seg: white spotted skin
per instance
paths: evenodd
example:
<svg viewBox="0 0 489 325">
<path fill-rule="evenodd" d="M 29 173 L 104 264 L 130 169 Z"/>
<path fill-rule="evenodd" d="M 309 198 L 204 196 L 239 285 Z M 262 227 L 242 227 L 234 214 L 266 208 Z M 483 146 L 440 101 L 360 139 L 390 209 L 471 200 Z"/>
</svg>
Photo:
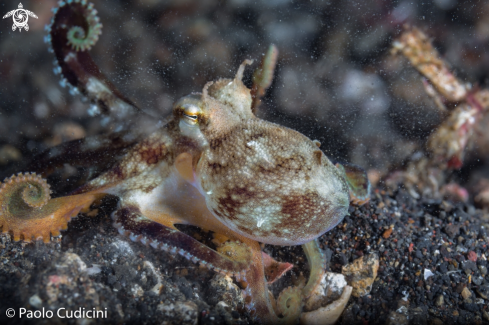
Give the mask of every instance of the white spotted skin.
<svg viewBox="0 0 489 325">
<path fill-rule="evenodd" d="M 198 182 L 205 196 L 208 208 L 213 212 L 215 216 L 233 230 L 257 241 L 277 245 L 296 245 L 305 243 L 317 237 L 334 227 L 347 213 L 349 202 L 349 194 L 347 184 L 337 169 L 322 153 L 318 154 L 317 145 L 306 137 L 295 131 L 258 119 L 254 118 L 243 122 L 222 136 L 218 146 L 206 150 L 197 167 Z"/>
</svg>

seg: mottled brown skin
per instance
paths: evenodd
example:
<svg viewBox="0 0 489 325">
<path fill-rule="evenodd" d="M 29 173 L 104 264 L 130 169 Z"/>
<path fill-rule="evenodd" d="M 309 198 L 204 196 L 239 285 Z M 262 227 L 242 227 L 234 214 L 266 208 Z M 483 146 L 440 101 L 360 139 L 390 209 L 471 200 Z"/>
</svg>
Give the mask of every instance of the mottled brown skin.
<svg viewBox="0 0 489 325">
<path fill-rule="evenodd" d="M 304 136 L 292 130 L 255 118 L 251 118 L 216 136 L 226 141 L 220 141 L 220 146 L 206 149 L 197 167 L 198 178 L 209 209 L 231 228 L 253 239 L 270 244 L 283 245 L 295 245 L 310 241 L 335 226 L 347 212 L 349 202 L 348 187 L 338 171 L 322 153 L 321 160 L 315 156 L 316 145 Z M 242 231 L 239 227 L 245 227 L 247 231 Z"/>
<path fill-rule="evenodd" d="M 16 240 L 38 238 L 49 240 L 49 234 L 56 235 L 65 228 L 70 218 L 107 193 L 119 197 L 118 208 L 112 215 L 115 227 L 133 240 L 176 254 L 248 283 L 245 293 L 248 297 L 248 307 L 262 323 L 294 323 L 300 317 L 302 300 L 310 295 L 324 271 L 324 259 L 315 239 L 335 226 L 347 214 L 352 188 L 346 183 L 345 170 L 337 169 L 318 148 L 318 143 L 293 130 L 254 117 L 250 90 L 241 82 L 243 71 L 248 62 L 241 65 L 234 79 L 222 79 L 206 84 L 201 92 L 183 98 L 175 103 L 172 116 L 164 122 L 148 116 L 121 95 L 101 73 L 86 50 L 95 42 L 92 38 L 74 40 L 70 22 L 81 22 L 86 34 L 96 38 L 101 26 L 91 6 L 75 1 L 59 8 L 52 20 L 50 31 L 51 44 L 65 82 L 76 92 L 83 94 L 100 107 L 100 112 L 113 116 L 111 128 L 117 131 L 117 136 L 90 138 L 62 145 L 40 156 L 41 166 L 59 166 L 65 157 L 67 162 L 84 164 L 83 157 L 97 157 L 103 172 L 75 191 L 72 196 L 53 199 L 35 210 L 35 216 L 26 222 L 15 222 L 22 216 L 14 214 L 21 198 L 9 189 L 28 186 L 24 176 L 14 176 L 0 193 L 3 214 L 0 219 L 3 230 L 13 233 Z M 279 298 L 276 311 L 270 301 L 260 242 L 278 245 L 303 245 L 311 267 L 311 277 L 305 287 L 288 288 Z M 194 225 L 222 235 L 234 242 L 226 244 L 216 251 L 178 230 L 176 224 Z M 288 269 L 288 265 L 277 265 L 267 257 L 267 264 L 283 270 Z M 363 173 L 354 173 L 358 178 L 357 183 L 369 183 Z M 148 128 L 135 127 L 143 121 Z M 123 118 L 109 114 L 120 113 Z"/>
</svg>

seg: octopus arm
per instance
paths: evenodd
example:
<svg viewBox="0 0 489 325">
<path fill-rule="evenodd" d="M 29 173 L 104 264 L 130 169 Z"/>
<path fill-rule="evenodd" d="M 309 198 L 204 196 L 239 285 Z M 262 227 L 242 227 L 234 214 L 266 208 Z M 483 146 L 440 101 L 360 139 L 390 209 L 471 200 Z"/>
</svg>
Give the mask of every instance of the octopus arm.
<svg viewBox="0 0 489 325">
<path fill-rule="evenodd" d="M 159 215 L 160 223 L 145 217 L 135 205 L 130 205 L 121 207 L 113 213 L 112 217 L 114 222 L 114 226 L 118 229 L 121 234 L 129 236 L 134 241 L 139 241 L 144 244 L 148 244 L 156 249 L 160 249 L 173 254 L 178 254 L 195 263 L 198 263 L 208 268 L 226 275 L 235 276 L 239 279 L 244 279 L 246 271 L 249 266 L 249 259 L 251 254 L 248 248 L 239 242 L 232 242 L 232 249 L 221 250 L 228 253 L 228 257 L 214 250 L 190 236 L 180 231 L 174 227 L 173 223 L 184 223 L 168 215 Z"/>
<path fill-rule="evenodd" d="M 255 310 L 256 314 L 261 316 L 257 319 L 265 324 L 295 324 L 302 311 L 304 299 L 310 296 L 319 284 L 325 272 L 326 261 L 325 257 L 320 248 L 317 240 L 312 241 L 302 245 L 307 257 L 311 269 L 309 279 L 307 283 L 304 287 L 299 286 L 287 288 L 281 292 L 277 300 L 276 304 L 271 304 L 272 298 L 268 294 L 268 290 L 263 290 L 260 286 L 262 281 L 260 272 L 263 268 L 254 268 L 255 262 L 247 273 L 249 286 L 245 291 L 250 297 L 250 302 L 247 307 L 251 310 Z M 258 256 L 255 256 L 255 260 L 258 260 Z M 271 305 L 277 306 L 273 309 Z M 281 314 L 281 317 L 276 316 Z"/>
<path fill-rule="evenodd" d="M 137 121 L 148 116 L 118 90 L 101 71 L 89 54 L 89 49 L 97 42 L 102 30 L 102 26 L 97 15 L 97 11 L 93 8 L 93 4 L 85 2 L 74 2 L 70 3 L 60 2 L 60 6 L 54 9 L 55 13 L 48 28 L 49 34 L 45 39 L 56 56 L 54 72 L 61 75 L 61 86 L 68 86 L 73 94 L 80 93 L 87 98 L 94 104 L 91 113 L 107 115 L 107 122 L 115 122 L 117 127 L 127 129 Z M 146 119 L 149 123 L 152 119 Z"/>
<path fill-rule="evenodd" d="M 309 279 L 306 285 L 302 291 L 304 297 L 306 298 L 310 296 L 315 289 L 319 284 L 325 272 L 326 264 L 326 259 L 322 251 L 319 246 L 318 240 L 316 239 L 314 240 L 302 245 L 304 251 L 308 260 L 310 268 L 310 274 Z"/>
<path fill-rule="evenodd" d="M 120 229 L 121 233 L 128 235 L 133 239 L 173 253 L 177 253 L 218 272 L 234 276 L 246 288 L 244 292 L 246 305 L 257 320 L 265 324 L 291 324 L 296 322 L 301 312 L 302 304 L 302 287 L 289 288 L 280 295 L 276 305 L 268 290 L 267 275 L 271 281 L 282 275 L 291 266 L 284 263 L 276 262 L 262 252 L 260 243 L 233 231 L 220 222 L 207 208 L 204 199 L 197 190 L 176 172 L 169 176 L 155 188 L 150 191 L 137 190 L 122 196 L 119 210 L 113 215 L 115 226 Z M 174 225 L 185 224 L 196 226 L 210 231 L 224 239 L 216 242 L 220 243 L 215 250 L 180 232 Z M 145 183 L 140 178 L 138 184 Z"/>
<path fill-rule="evenodd" d="M 51 199 L 50 194 L 50 188 L 46 181 L 34 173 L 20 173 L 9 178 L 5 179 L 0 188 L 0 225 L 3 233 L 10 233 L 15 241 L 22 240 L 28 242 L 33 239 L 36 240 L 41 239 L 45 242 L 49 242 L 51 236 L 60 236 L 60 230 L 66 229 L 69 221 L 78 214 L 81 210 L 89 207 L 91 203 L 101 197 L 101 193 L 92 192 L 76 195 Z"/>
<path fill-rule="evenodd" d="M 273 44 L 271 44 L 261 62 L 260 67 L 255 70 L 253 76 L 253 85 L 251 91 L 251 95 L 253 100 L 252 105 L 252 110 L 255 114 L 261 103 L 261 101 L 266 91 L 271 85 L 274 75 L 275 68 L 277 63 L 278 51 L 277 47 Z"/>
<path fill-rule="evenodd" d="M 348 185 L 350 194 L 350 201 L 355 204 L 362 205 L 368 202 L 370 198 L 371 185 L 367 175 L 366 171 L 360 167 L 353 164 L 344 163 L 342 164 L 336 163 L 336 167 L 340 170 L 346 181 Z"/>
<path fill-rule="evenodd" d="M 108 135 L 99 135 L 71 141 L 63 143 L 47 150 L 40 154 L 30 163 L 26 169 L 40 173 L 44 175 L 48 175 L 56 169 L 66 164 L 69 164 L 74 167 L 96 167 L 99 172 L 107 170 L 116 164 L 117 161 L 123 157 L 130 148 L 137 144 L 139 137 L 131 135 L 129 132 L 121 132 Z"/>
<path fill-rule="evenodd" d="M 251 253 L 250 266 L 246 273 L 246 289 L 244 290 L 246 307 L 254 317 L 256 321 L 265 324 L 296 324 L 302 311 L 303 301 L 302 287 L 290 287 L 282 291 L 274 304 L 274 299 L 268 289 L 263 262 L 263 255 L 258 242 L 248 239 L 243 238 L 243 240 L 250 249 Z"/>
</svg>

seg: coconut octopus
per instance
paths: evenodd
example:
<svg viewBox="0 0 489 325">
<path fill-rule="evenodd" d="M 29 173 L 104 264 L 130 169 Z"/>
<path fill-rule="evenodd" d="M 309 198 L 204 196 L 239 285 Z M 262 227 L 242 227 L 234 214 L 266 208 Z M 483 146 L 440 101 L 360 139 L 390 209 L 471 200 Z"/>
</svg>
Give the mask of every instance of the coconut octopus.
<svg viewBox="0 0 489 325">
<path fill-rule="evenodd" d="M 70 219 L 89 208 L 92 203 L 109 194 L 119 197 L 117 209 L 112 213 L 113 224 L 119 231 L 133 240 L 173 254 L 178 254 L 218 272 L 235 277 L 244 287 L 245 301 L 252 315 L 261 323 L 295 323 L 300 315 L 303 301 L 312 293 L 325 271 L 325 260 L 318 243 L 317 238 L 337 225 L 348 212 L 350 201 L 359 204 L 368 201 L 370 185 L 363 169 L 347 164 L 333 164 L 319 148 L 319 143 L 291 129 L 258 118 L 253 114 L 266 88 L 270 85 L 277 51 L 272 46 L 255 74 L 253 89 L 248 89 L 242 82 L 243 71 L 250 61 L 246 60 L 239 68 L 234 78 L 208 82 L 200 93 L 193 93 L 177 101 L 173 107 L 173 114 L 165 120 L 149 116 L 118 91 L 101 72 L 88 53 L 101 33 L 101 25 L 92 4 L 75 0 L 59 2 L 44 39 L 56 58 L 55 73 L 62 75 L 61 86 L 69 86 L 72 93 L 80 93 L 94 104 L 91 109 L 104 115 L 112 133 L 64 143 L 39 155 L 29 167 L 30 172 L 18 174 L 4 180 L 0 190 L 0 223 L 3 233 L 10 233 L 15 241 L 48 240 L 66 228 Z M 268 292 L 268 284 L 278 277 L 267 269 L 273 259 L 262 251 L 260 243 L 275 245 L 302 245 L 309 262 L 310 274 L 307 283 L 285 289 L 276 300 Z M 85 184 L 67 196 L 52 198 L 50 188 L 44 176 L 66 163 L 91 169 L 98 167 L 99 173 L 93 172 Z M 193 225 L 220 235 L 224 240 L 214 249 L 177 229 L 176 225 Z"/>
</svg>

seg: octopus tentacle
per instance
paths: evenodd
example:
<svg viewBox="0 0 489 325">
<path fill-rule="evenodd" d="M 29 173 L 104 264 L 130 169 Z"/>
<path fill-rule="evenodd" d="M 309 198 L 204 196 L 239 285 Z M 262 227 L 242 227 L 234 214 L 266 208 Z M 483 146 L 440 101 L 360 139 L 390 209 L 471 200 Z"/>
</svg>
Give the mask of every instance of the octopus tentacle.
<svg viewBox="0 0 489 325">
<path fill-rule="evenodd" d="M 310 274 L 309 279 L 306 285 L 302 290 L 302 294 L 305 298 L 309 297 L 320 283 L 323 275 L 324 275 L 326 267 L 326 259 L 324 254 L 320 248 L 319 244 L 317 239 L 314 240 L 302 245 L 302 247 L 307 257 L 310 269 Z"/>
<path fill-rule="evenodd" d="M 251 95 L 253 99 L 252 106 L 252 110 L 254 114 L 256 111 L 260 105 L 262 97 L 265 95 L 265 91 L 269 88 L 272 82 L 277 61 L 278 53 L 277 47 L 273 44 L 271 44 L 262 60 L 260 67 L 255 70 L 253 76 L 253 85 L 251 91 Z"/>
<path fill-rule="evenodd" d="M 40 173 L 47 176 L 57 168 L 67 164 L 76 167 L 90 167 L 90 172 L 92 177 L 96 177 L 98 173 L 105 171 L 111 167 L 127 153 L 130 148 L 137 144 L 141 138 L 128 132 L 121 132 L 108 135 L 98 135 L 63 143 L 47 150 L 40 154 L 29 164 L 27 169 Z"/>
<path fill-rule="evenodd" d="M 266 324 L 292 324 L 296 323 L 301 313 L 302 305 L 302 288 L 287 289 L 278 299 L 277 311 L 275 311 L 273 304 L 270 298 L 265 276 L 262 256 L 263 256 L 259 243 L 249 239 L 243 238 L 243 242 L 250 248 L 252 255 L 250 262 L 250 267 L 246 274 L 246 288 L 244 292 L 246 307 L 257 321 Z M 284 317 L 278 317 L 279 313 Z"/>
<path fill-rule="evenodd" d="M 90 204 L 100 196 L 95 193 L 90 193 L 79 195 L 51 199 L 50 196 L 51 191 L 46 181 L 34 173 L 20 173 L 9 178 L 5 179 L 0 188 L 0 225 L 3 233 L 12 233 L 14 241 L 23 240 L 28 242 L 34 239 L 43 239 L 45 243 L 50 241 L 50 236 L 60 236 L 60 230 L 66 229 L 67 225 L 71 218 L 77 215 L 79 211 L 90 206 Z"/>
<path fill-rule="evenodd" d="M 87 7 L 89 13 L 85 17 L 89 27 L 85 29 L 80 26 L 75 26 L 69 29 L 67 34 L 68 44 L 77 51 L 84 51 L 89 49 L 97 42 L 100 35 L 101 35 L 102 25 L 99 21 L 96 10 L 94 9 L 90 10 L 91 5 L 90 3 Z"/>
<path fill-rule="evenodd" d="M 300 287 L 288 287 L 281 292 L 277 300 L 277 312 L 283 316 L 281 324 L 294 324 L 296 321 L 296 315 L 300 315 L 303 305 L 303 300 L 302 291 Z"/>
<path fill-rule="evenodd" d="M 109 168 L 92 180 L 73 192 L 77 194 L 104 188 L 112 188 L 119 184 L 123 187 L 129 186 L 131 178 L 152 170 L 165 160 L 166 169 L 160 166 L 160 175 L 153 178 L 151 182 L 147 182 L 146 189 L 148 192 L 158 185 L 171 171 L 170 167 L 173 161 L 172 152 L 172 140 L 166 127 L 165 126 L 125 150 L 123 158 L 121 158 Z M 123 190 L 119 188 L 110 193 L 119 195 Z M 107 149 L 107 155 L 111 149 Z"/>
<path fill-rule="evenodd" d="M 263 262 L 268 285 L 273 284 L 277 280 L 283 276 L 286 272 L 293 268 L 293 264 L 285 262 L 280 262 L 276 260 L 266 253 L 262 251 Z"/>
<path fill-rule="evenodd" d="M 347 182 L 349 188 L 351 199 L 350 197 L 351 202 L 355 204 L 362 205 L 368 202 L 370 198 L 370 193 L 371 185 L 368 179 L 367 173 L 360 167 L 353 164 L 344 163 L 342 164 L 337 163 L 336 166 L 342 173 L 344 177 Z"/>
<path fill-rule="evenodd" d="M 133 205 L 121 207 L 112 214 L 115 226 L 121 234 L 128 236 L 134 241 L 139 241 L 152 247 L 183 256 L 194 263 L 198 263 L 210 269 L 220 273 L 232 276 L 246 285 L 244 293 L 248 308 L 259 321 L 266 324 L 292 324 L 300 317 L 301 307 L 297 307 L 296 301 L 302 301 L 302 288 L 286 291 L 278 301 L 282 306 L 279 312 L 284 318 L 277 315 L 270 300 L 263 261 L 263 253 L 258 242 L 236 234 L 231 234 L 231 241 L 227 241 L 220 245 L 216 251 L 174 228 L 173 224 L 178 223 L 178 218 L 170 216 L 158 216 L 158 222 L 154 221 L 154 216 L 150 218 L 145 217 L 138 207 Z M 294 301 L 292 305 L 287 302 Z"/>
<path fill-rule="evenodd" d="M 120 127 L 127 127 L 129 123 L 133 123 L 130 118 L 142 112 L 134 103 L 123 95 L 102 73 L 87 51 L 97 42 L 102 26 L 97 15 L 97 11 L 93 8 L 93 4 L 89 4 L 84 0 L 65 1 L 59 1 L 59 7 L 53 9 L 54 15 L 49 26 L 45 26 L 48 33 L 44 41 L 50 45 L 50 49 L 56 56 L 54 72 L 63 76 L 59 85 L 64 86 L 69 85 L 71 93 L 76 94 L 80 93 L 85 96 L 94 104 L 89 111 L 92 115 L 104 114 L 108 116 L 107 124 L 112 119 L 117 122 Z"/>
<path fill-rule="evenodd" d="M 216 248 L 217 252 L 235 261 L 249 261 L 251 257 L 250 250 L 242 243 L 238 241 L 227 241 Z"/>
<path fill-rule="evenodd" d="M 161 249 L 173 254 L 178 254 L 195 263 L 198 263 L 217 272 L 231 276 L 235 276 L 240 280 L 245 280 L 245 274 L 251 254 L 245 245 L 235 242 L 224 247 L 217 251 L 213 250 L 190 236 L 181 232 L 151 220 L 142 215 L 138 208 L 134 206 L 126 206 L 115 211 L 112 216 L 115 226 L 121 234 L 129 236 L 134 241 L 139 241 L 144 244 L 148 244 L 154 248 Z"/>
<path fill-rule="evenodd" d="M 247 282 L 248 286 L 244 292 L 247 299 L 247 308 L 254 312 L 258 320 L 264 323 L 277 324 L 292 324 L 296 323 L 302 311 L 304 299 L 311 295 L 314 290 L 319 284 L 325 272 L 326 260 L 324 255 L 319 247 L 319 241 L 315 240 L 302 245 L 308 259 L 311 270 L 309 279 L 305 287 L 290 287 L 282 291 L 278 297 L 275 312 L 269 296 L 267 287 L 263 285 L 262 275 L 263 269 L 258 256 L 257 248 L 251 245 L 253 256 L 251 267 L 247 272 Z"/>
<path fill-rule="evenodd" d="M 42 178 L 34 173 L 28 174 L 22 174 L 20 173 L 16 176 L 12 176 L 6 183 L 2 185 L 2 189 L 8 187 L 8 184 L 12 184 L 19 185 L 24 181 L 23 188 L 21 194 L 22 201 L 28 206 L 32 208 L 39 208 L 43 206 L 50 200 L 51 196 L 50 197 L 51 192 L 50 187 L 46 180 Z"/>
</svg>

